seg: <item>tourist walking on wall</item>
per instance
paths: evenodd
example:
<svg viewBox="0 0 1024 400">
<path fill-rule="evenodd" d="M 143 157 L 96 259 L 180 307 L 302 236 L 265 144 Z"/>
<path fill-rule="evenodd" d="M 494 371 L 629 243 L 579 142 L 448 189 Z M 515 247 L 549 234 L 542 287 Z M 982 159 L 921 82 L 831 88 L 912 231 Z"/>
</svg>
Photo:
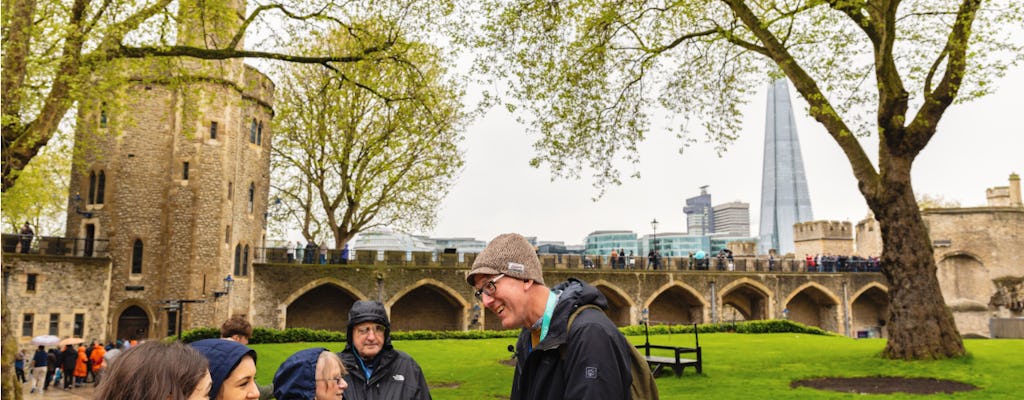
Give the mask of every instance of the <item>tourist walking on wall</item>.
<svg viewBox="0 0 1024 400">
<path fill-rule="evenodd" d="M 20 232 L 19 231 L 21 242 L 21 253 L 27 254 L 30 252 L 31 246 L 34 236 L 34 232 L 29 223 L 30 222 L 25 222 Z"/>
<path fill-rule="evenodd" d="M 602 310 L 608 307 L 606 298 L 594 287 L 572 278 L 549 289 L 545 286 L 538 258 L 533 254 L 528 241 L 519 234 L 504 234 L 494 238 L 477 257 L 466 281 L 475 288 L 478 299 L 499 318 L 504 329 L 522 328 L 515 350 L 517 363 L 511 390 L 510 400 L 581 399 L 629 399 L 631 382 L 631 345 Z M 580 311 L 569 329 L 569 319 L 576 309 L 588 305 L 600 307 Z"/>
<path fill-rule="evenodd" d="M 339 355 L 345 367 L 350 373 L 344 377 L 349 385 L 345 392 L 345 400 L 411 400 L 432 399 L 421 368 L 411 356 L 393 348 L 390 336 L 390 323 L 383 305 L 379 302 L 362 300 L 354 303 L 350 309 L 347 327 L 347 343 L 345 348 Z"/>
<path fill-rule="evenodd" d="M 325 348 L 312 348 L 298 351 L 284 361 L 274 375 L 273 384 L 275 388 L 274 395 L 277 400 L 340 400 L 348 384 L 345 379 L 346 371 L 338 355 Z"/>
</svg>

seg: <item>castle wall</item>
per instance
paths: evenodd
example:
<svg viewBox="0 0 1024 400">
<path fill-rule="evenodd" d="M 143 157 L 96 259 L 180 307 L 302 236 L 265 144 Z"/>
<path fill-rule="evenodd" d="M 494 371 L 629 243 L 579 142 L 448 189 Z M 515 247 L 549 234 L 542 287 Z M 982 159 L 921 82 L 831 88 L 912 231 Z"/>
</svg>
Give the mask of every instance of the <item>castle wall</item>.
<svg viewBox="0 0 1024 400">
<path fill-rule="evenodd" d="M 80 337 L 86 340 L 105 340 L 109 331 L 108 316 L 111 268 L 109 260 L 96 258 L 78 258 L 3 254 L 4 287 L 7 301 L 6 307 L 10 307 L 12 330 L 17 337 L 19 347 L 29 349 L 32 337 L 49 334 L 51 313 L 59 314 L 58 337 L 71 337 L 75 332 L 75 315 L 80 314 L 84 317 Z M 24 314 L 33 314 L 34 322 L 30 336 L 22 336 Z M 36 274 L 35 290 L 27 290 L 28 274 Z"/>
</svg>

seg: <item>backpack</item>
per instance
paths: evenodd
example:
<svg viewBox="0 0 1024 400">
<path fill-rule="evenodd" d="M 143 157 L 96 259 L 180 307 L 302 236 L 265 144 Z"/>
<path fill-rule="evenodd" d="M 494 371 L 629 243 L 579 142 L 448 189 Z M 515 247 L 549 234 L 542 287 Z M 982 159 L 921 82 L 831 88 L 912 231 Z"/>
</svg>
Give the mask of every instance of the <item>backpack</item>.
<svg viewBox="0 0 1024 400">
<path fill-rule="evenodd" d="M 629 344 L 630 354 L 630 371 L 632 380 L 629 390 L 631 399 L 636 400 L 658 400 L 659 396 L 658 391 L 654 377 L 644 355 L 640 353 L 635 346 Z M 566 331 L 569 332 L 573 322 L 578 315 L 586 309 L 591 308 L 604 312 L 601 308 L 592 304 L 588 304 L 579 307 L 573 311 L 568 320 Z"/>
</svg>

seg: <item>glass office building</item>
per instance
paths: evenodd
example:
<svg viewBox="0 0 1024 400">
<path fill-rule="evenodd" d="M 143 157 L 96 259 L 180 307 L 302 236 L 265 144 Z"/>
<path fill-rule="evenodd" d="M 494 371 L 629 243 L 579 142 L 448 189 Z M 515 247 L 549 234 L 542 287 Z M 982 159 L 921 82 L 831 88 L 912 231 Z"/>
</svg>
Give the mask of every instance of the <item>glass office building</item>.
<svg viewBox="0 0 1024 400">
<path fill-rule="evenodd" d="M 769 88 L 768 95 L 765 134 L 758 248 L 758 254 L 768 254 L 769 249 L 775 249 L 781 254 L 792 253 L 794 249 L 793 225 L 800 222 L 807 222 L 813 220 L 806 178 L 788 88 L 788 82 L 784 79 L 779 79 Z"/>
<path fill-rule="evenodd" d="M 613 249 L 617 250 L 622 249 L 628 254 L 631 250 L 635 256 L 640 254 L 640 250 L 638 246 L 637 234 L 631 231 L 620 230 L 622 231 L 596 231 L 588 234 L 584 240 L 585 244 L 585 255 L 609 255 Z"/>
</svg>

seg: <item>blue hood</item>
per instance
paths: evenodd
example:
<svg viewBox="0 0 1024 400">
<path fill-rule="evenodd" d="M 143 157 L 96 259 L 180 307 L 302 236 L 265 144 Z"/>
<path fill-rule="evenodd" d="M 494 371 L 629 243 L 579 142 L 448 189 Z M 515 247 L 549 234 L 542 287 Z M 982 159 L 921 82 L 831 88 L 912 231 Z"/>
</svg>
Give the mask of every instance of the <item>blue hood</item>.
<svg viewBox="0 0 1024 400">
<path fill-rule="evenodd" d="M 273 379 L 274 395 L 277 400 L 301 400 L 314 399 L 316 395 L 316 369 L 318 360 L 321 353 L 328 350 L 324 348 L 311 348 L 302 350 L 294 354 L 284 361 L 276 372 Z"/>
<path fill-rule="evenodd" d="M 245 355 L 251 355 L 255 364 L 256 358 L 256 352 L 246 346 L 234 341 L 225 339 L 205 339 L 191 343 L 192 347 L 202 353 L 208 359 L 212 383 L 210 394 L 211 399 L 216 397 L 224 381 L 238 365 Z"/>
</svg>

